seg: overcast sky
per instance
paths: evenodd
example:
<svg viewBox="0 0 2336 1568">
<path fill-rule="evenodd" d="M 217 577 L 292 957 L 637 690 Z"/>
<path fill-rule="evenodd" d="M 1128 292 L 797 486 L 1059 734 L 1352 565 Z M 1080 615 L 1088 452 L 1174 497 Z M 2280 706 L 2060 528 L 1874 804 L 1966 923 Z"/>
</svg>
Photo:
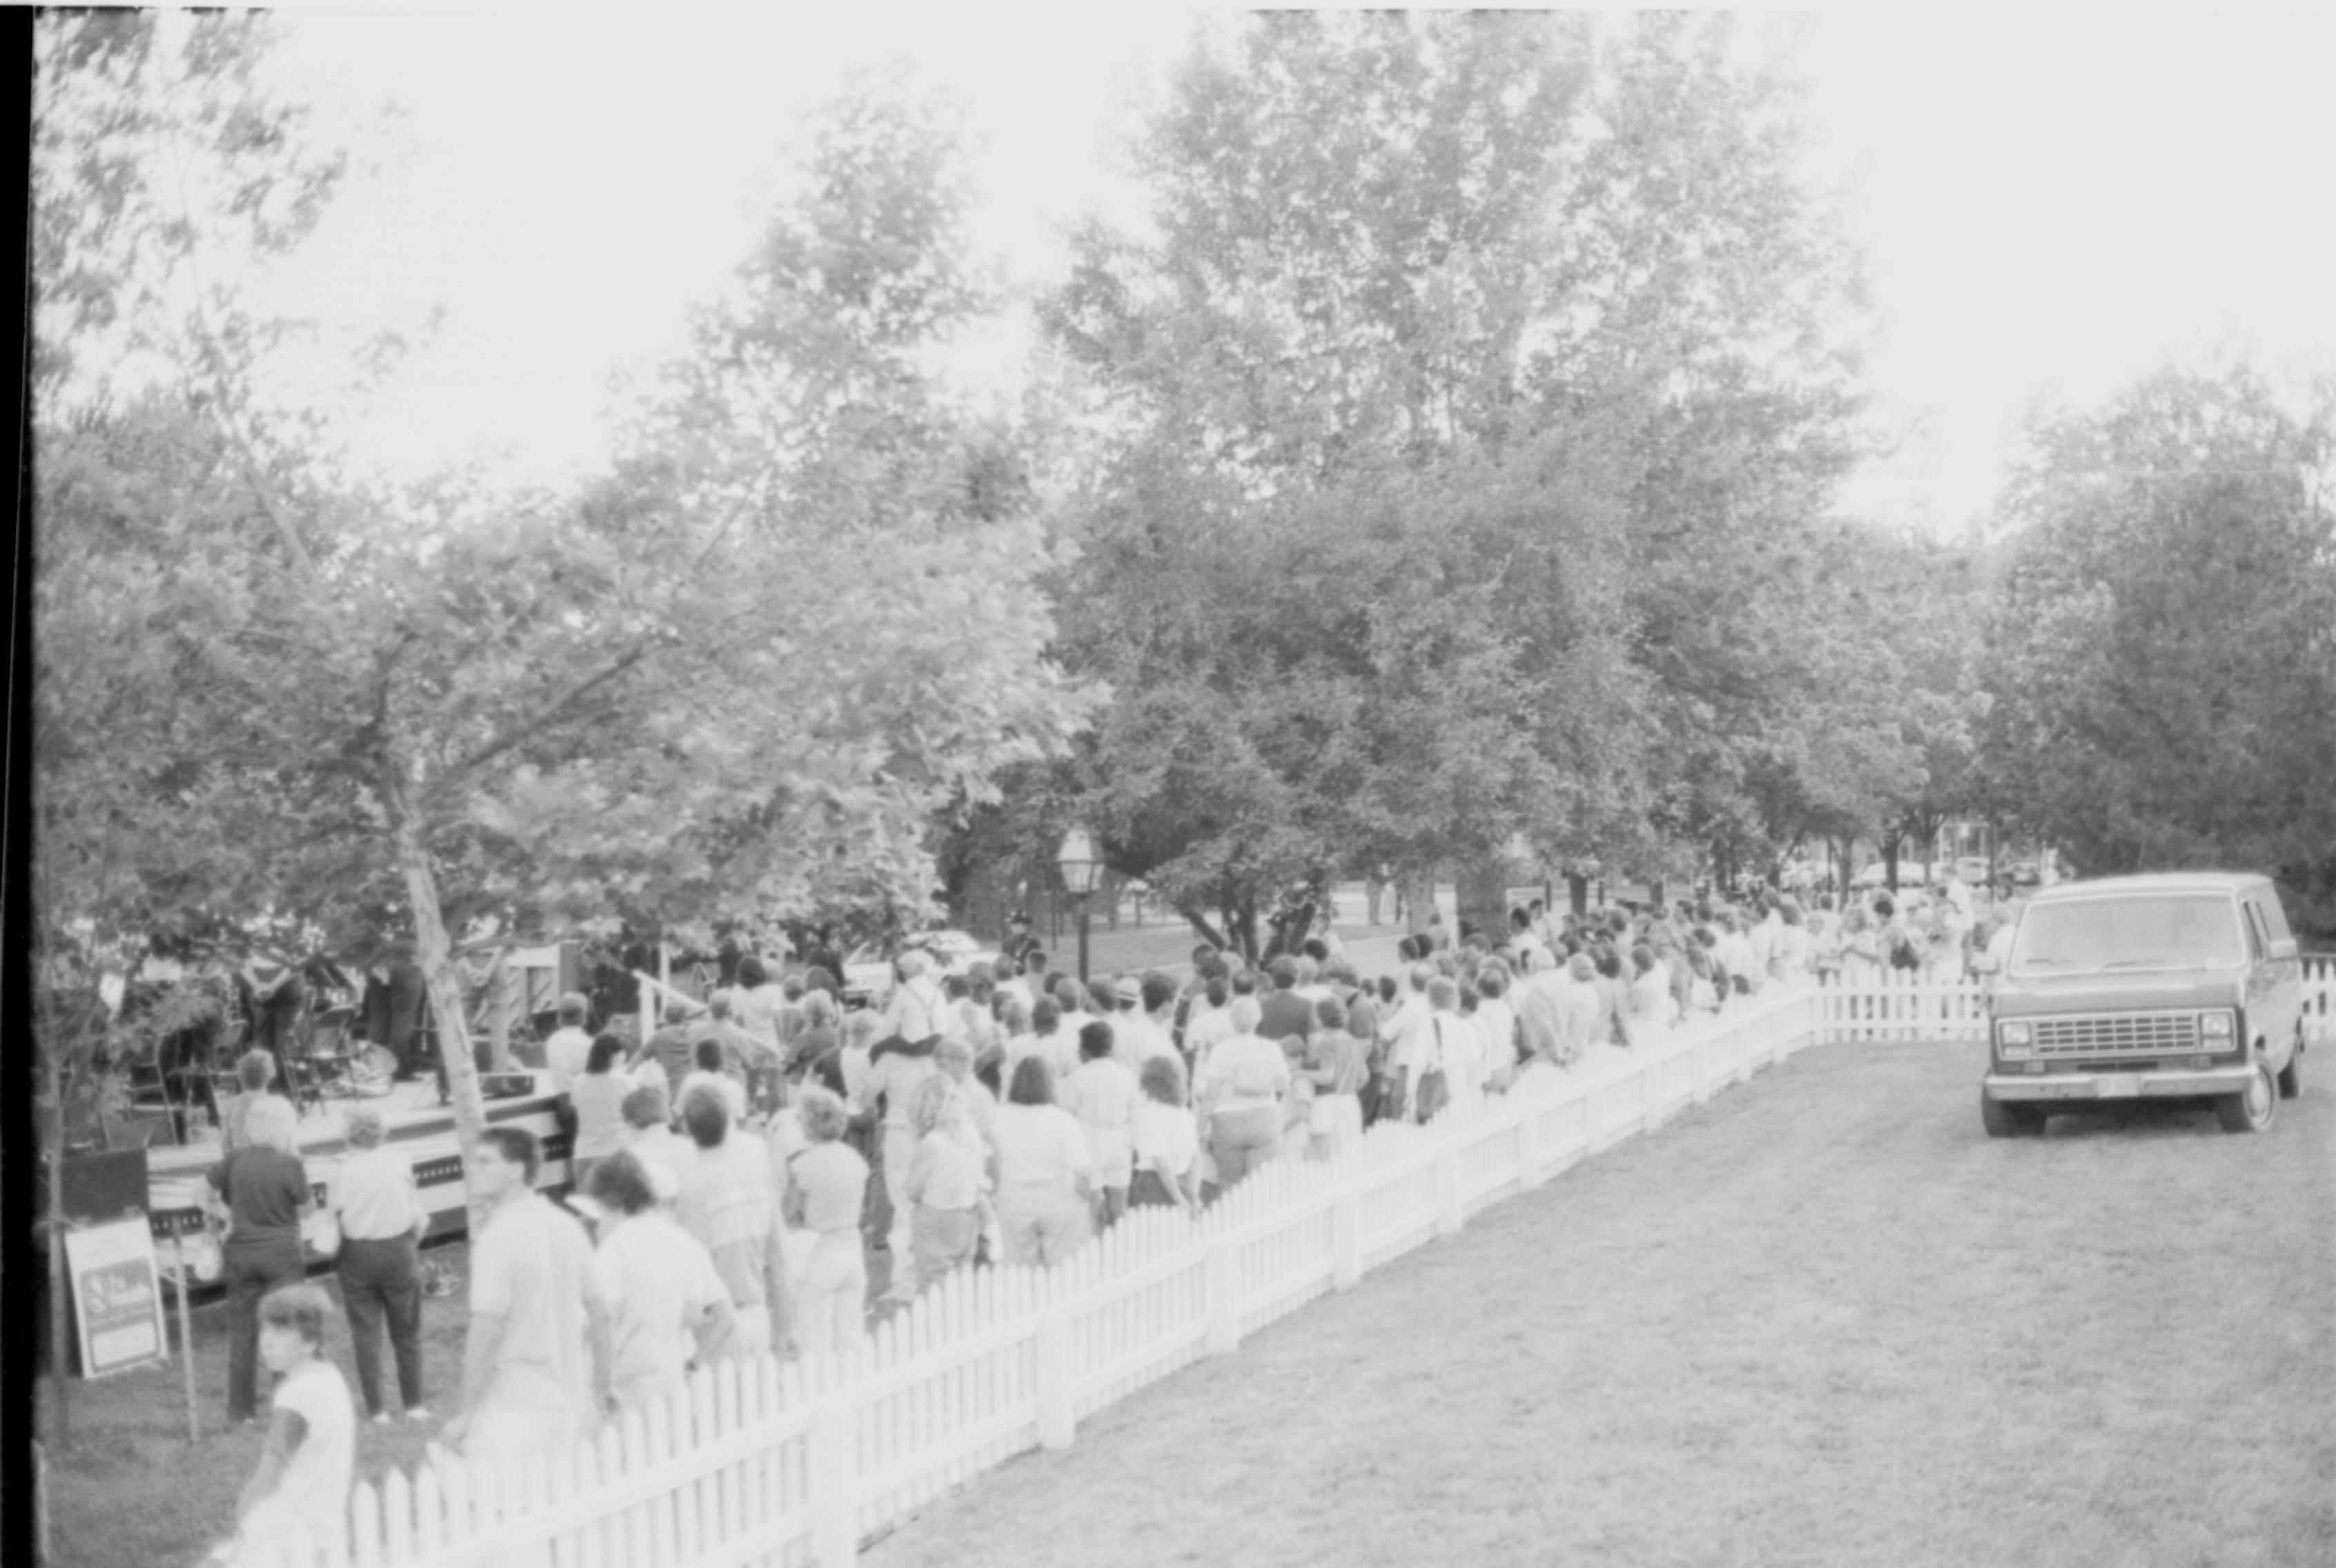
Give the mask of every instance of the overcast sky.
<svg viewBox="0 0 2336 1568">
<path fill-rule="evenodd" d="M 1059 227 L 1084 208 L 1133 200 L 1109 167 L 1110 141 L 1189 36 L 1190 14 L 1152 6 L 396 11 L 298 10 L 286 66 L 317 91 L 363 102 L 392 95 L 406 105 L 414 157 L 392 178 L 352 192 L 293 281 L 326 313 L 443 304 L 443 336 L 382 404 L 366 445 L 384 465 L 427 466 L 478 443 L 511 449 L 518 470 L 547 478 L 596 460 L 608 373 L 677 347 L 685 305 L 714 290 L 743 255 L 797 110 L 831 92 L 850 64 L 899 54 L 965 103 L 983 200 L 976 238 L 1027 282 L 1043 279 L 1060 258 Z M 2245 348 L 2274 365 L 2336 366 L 2330 155 L 2336 151 L 2336 17 L 2015 19 L 1936 8 L 1822 15 L 1808 45 L 1823 177 L 1840 182 L 1849 229 L 1866 255 L 1883 333 L 1869 368 L 1886 421 L 1914 434 L 1898 456 L 1859 477 L 1843 504 L 1952 531 L 1988 502 L 2008 423 L 2039 392 L 2090 400 L 2166 357 Z"/>
</svg>

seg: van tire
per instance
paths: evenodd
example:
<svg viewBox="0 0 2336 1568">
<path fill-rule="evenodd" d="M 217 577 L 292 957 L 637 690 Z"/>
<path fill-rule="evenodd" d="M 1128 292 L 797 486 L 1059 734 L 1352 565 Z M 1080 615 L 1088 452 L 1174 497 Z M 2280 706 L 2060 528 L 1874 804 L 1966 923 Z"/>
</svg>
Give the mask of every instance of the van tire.
<svg viewBox="0 0 2336 1568">
<path fill-rule="evenodd" d="M 2253 1080 L 2244 1092 L 2219 1096 L 2214 1103 L 2216 1113 L 2224 1132 L 2235 1134 L 2258 1133 L 2268 1130 L 2273 1123 L 2280 1092 L 2268 1064 L 2259 1059 L 2253 1063 Z"/>
<path fill-rule="evenodd" d="M 2287 1065 L 2276 1076 L 2280 1098 L 2293 1099 L 2300 1094 L 2300 1066 L 2304 1048 L 2300 1027 Z"/>
<path fill-rule="evenodd" d="M 2045 1118 L 2041 1113 L 2028 1106 L 1997 1100 L 1983 1089 L 1981 1101 L 1983 1127 L 1990 1139 L 2041 1135 Z"/>
</svg>

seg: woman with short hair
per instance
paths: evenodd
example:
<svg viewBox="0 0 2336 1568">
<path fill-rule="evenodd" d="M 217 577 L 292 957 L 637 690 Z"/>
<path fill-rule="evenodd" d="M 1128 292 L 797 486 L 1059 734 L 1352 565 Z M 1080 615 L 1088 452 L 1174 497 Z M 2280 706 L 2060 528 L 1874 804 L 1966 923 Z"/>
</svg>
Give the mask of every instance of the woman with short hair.
<svg viewBox="0 0 2336 1568">
<path fill-rule="evenodd" d="M 570 1085 L 569 1100 L 577 1119 L 570 1149 L 570 1182 L 573 1192 L 586 1193 L 593 1166 L 600 1160 L 617 1153 L 625 1146 L 624 1100 L 637 1086 L 634 1080 L 618 1070 L 628 1051 L 623 1036 L 605 1030 L 594 1038 L 582 1072 Z"/>
<path fill-rule="evenodd" d="M 423 1296 L 417 1247 L 430 1222 L 407 1155 L 384 1148 L 384 1126 L 378 1110 L 362 1105 L 347 1111 L 343 1125 L 350 1152 L 340 1161 L 328 1187 L 327 1209 L 336 1216 L 342 1238 L 336 1263 L 355 1351 L 360 1388 L 368 1414 L 378 1424 L 391 1419 L 384 1396 L 380 1346 L 384 1323 L 395 1366 L 399 1393 L 407 1419 L 426 1419 L 422 1384 L 421 1319 Z"/>
<path fill-rule="evenodd" d="M 1362 1131 L 1360 1091 L 1368 1075 L 1368 1047 L 1348 1029 L 1348 1008 L 1337 996 L 1325 996 L 1315 1002 L 1315 1028 L 1309 1043 L 1308 1065 L 1302 1073 L 1315 1086 L 1308 1154 L 1314 1159 L 1331 1159 L 1358 1145 Z"/>
<path fill-rule="evenodd" d="M 1234 997 L 1227 1008 L 1233 1033 L 1213 1047 L 1195 1079 L 1195 1100 L 1201 1107 L 1220 1193 L 1230 1191 L 1251 1170 L 1272 1157 L 1281 1129 L 1281 1103 L 1291 1085 L 1287 1059 L 1280 1047 L 1255 1033 L 1261 1020 L 1261 1008 L 1253 995 Z"/>
<path fill-rule="evenodd" d="M 228 1233 L 222 1254 L 231 1309 L 227 1413 L 231 1424 L 257 1419 L 260 1299 L 277 1287 L 299 1283 L 306 1277 L 301 1222 L 313 1207 L 310 1186 L 297 1148 L 297 1117 L 289 1100 L 263 1095 L 246 1110 L 243 1124 L 244 1143 L 208 1173 L 208 1180 L 227 1216 Z"/>
<path fill-rule="evenodd" d="M 735 1330 L 736 1314 L 706 1247 L 666 1212 L 649 1168 L 632 1152 L 621 1149 L 595 1163 L 586 1193 L 603 1212 L 591 1264 L 608 1308 L 616 1392 L 626 1408 L 645 1411 L 684 1386 L 690 1368 L 709 1362 L 725 1348 Z"/>
<path fill-rule="evenodd" d="M 1030 1055 L 1015 1064 L 1006 1103 L 999 1106 L 996 1121 L 998 1184 L 996 1205 L 1007 1264 L 1053 1264 L 1066 1260 L 1085 1242 L 1091 1232 L 1091 1202 L 1096 1169 L 1085 1135 L 1076 1117 L 1056 1103 L 1053 1069 L 1043 1055 Z"/>
<path fill-rule="evenodd" d="M 870 1178 L 870 1164 L 842 1141 L 851 1116 L 842 1100 L 822 1087 L 807 1087 L 796 1110 L 808 1145 L 788 1158 L 784 1209 L 788 1224 L 812 1232 L 814 1237 L 796 1299 L 796 1338 L 805 1355 L 847 1354 L 863 1343 L 867 1275 L 860 1224 Z"/>
<path fill-rule="evenodd" d="M 234 1069 L 239 1092 L 230 1096 L 219 1112 L 223 1152 L 230 1152 L 247 1144 L 246 1118 L 252 1107 L 266 1098 L 282 1098 L 270 1093 L 270 1086 L 277 1074 L 277 1061 L 268 1050 L 254 1048 L 238 1057 Z"/>
</svg>

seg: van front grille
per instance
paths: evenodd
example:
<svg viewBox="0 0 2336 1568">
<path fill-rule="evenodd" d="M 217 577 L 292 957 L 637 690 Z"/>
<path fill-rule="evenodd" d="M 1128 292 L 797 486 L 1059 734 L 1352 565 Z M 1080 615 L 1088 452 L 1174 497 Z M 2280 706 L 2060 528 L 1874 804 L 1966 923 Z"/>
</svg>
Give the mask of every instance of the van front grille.
<svg viewBox="0 0 2336 1568">
<path fill-rule="evenodd" d="M 2198 1048 L 2197 1014 L 2186 1012 L 2143 1012 L 2038 1018 L 2034 1021 L 2034 1050 L 2038 1056 L 2109 1056 L 2166 1055 L 2192 1052 Z"/>
</svg>

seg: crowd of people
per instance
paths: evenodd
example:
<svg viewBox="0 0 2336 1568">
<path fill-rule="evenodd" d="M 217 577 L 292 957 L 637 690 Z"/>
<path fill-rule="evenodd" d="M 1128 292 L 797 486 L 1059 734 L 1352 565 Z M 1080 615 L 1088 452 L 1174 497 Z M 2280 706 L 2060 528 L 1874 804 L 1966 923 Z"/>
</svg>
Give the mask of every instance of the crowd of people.
<svg viewBox="0 0 2336 1568">
<path fill-rule="evenodd" d="M 1734 905 L 1707 899 L 1574 913 L 1516 908 L 1503 932 L 1445 931 L 1439 915 L 1399 945 L 1399 972 L 1364 979 L 1327 928 L 1260 966 L 1202 945 L 1183 978 L 1155 971 L 1082 981 L 1056 969 L 1019 920 L 1001 958 L 950 974 L 912 948 L 878 1005 L 845 1010 L 836 976 L 817 965 L 785 976 L 752 956 L 704 1004 L 670 997 L 645 1040 L 620 1027 L 590 1030 L 589 999 L 569 995 L 543 1055 L 569 1137 L 571 1191 L 564 1204 L 538 1192 L 542 1148 L 525 1129 L 492 1126 L 465 1159 L 470 1197 L 490 1213 L 472 1237 L 463 1366 L 440 1438 L 470 1456 L 521 1462 L 579 1440 L 602 1419 L 664 1399 L 697 1367 L 726 1354 L 849 1354 L 866 1340 L 871 1279 L 885 1280 L 875 1312 L 896 1310 L 959 1268 L 1060 1262 L 1134 1206 L 1200 1210 L 1274 1159 L 1338 1159 L 1377 1121 L 1422 1121 L 1652 1040 L 1679 1021 L 1806 973 L 1998 969 L 2010 922 L 1948 878 L 1925 894 L 1814 901 L 1758 890 Z M 269 1095 L 264 1052 L 223 1114 L 229 1152 L 211 1178 L 231 1225 L 224 1256 L 234 1319 L 229 1417 L 257 1418 L 258 1363 L 280 1375 L 267 1459 L 243 1501 L 244 1538 L 275 1540 L 303 1505 L 311 1528 L 337 1529 L 311 1478 L 319 1448 L 346 1483 L 355 1421 L 346 1386 L 313 1355 L 330 1300 L 300 1281 L 299 1231 L 308 1203 L 286 1103 Z M 358 1108 L 326 1201 L 341 1230 L 338 1267 L 367 1415 L 426 1419 L 415 1244 L 426 1222 L 408 1164 L 379 1154 L 379 1119 Z M 379 1341 L 387 1330 L 399 1402 L 387 1399 Z"/>
</svg>

